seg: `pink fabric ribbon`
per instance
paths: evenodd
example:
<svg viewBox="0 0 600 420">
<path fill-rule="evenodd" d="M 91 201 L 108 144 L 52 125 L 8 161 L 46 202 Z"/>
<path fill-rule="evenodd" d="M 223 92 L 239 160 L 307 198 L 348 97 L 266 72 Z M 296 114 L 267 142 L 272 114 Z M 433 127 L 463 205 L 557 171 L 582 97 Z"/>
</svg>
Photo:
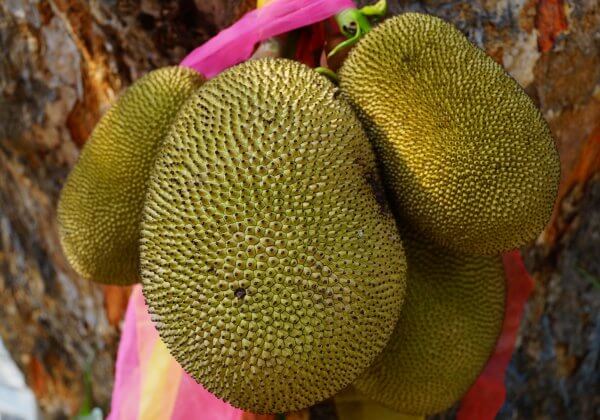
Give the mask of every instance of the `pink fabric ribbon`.
<svg viewBox="0 0 600 420">
<path fill-rule="evenodd" d="M 244 61 L 250 57 L 256 44 L 271 37 L 327 19 L 345 9 L 355 7 L 353 0 L 275 0 L 268 3 L 262 8 L 253 10 L 245 15 L 236 23 L 191 52 L 180 64 L 186 67 L 193 68 L 208 78 L 212 78 L 223 70 Z"/>
</svg>

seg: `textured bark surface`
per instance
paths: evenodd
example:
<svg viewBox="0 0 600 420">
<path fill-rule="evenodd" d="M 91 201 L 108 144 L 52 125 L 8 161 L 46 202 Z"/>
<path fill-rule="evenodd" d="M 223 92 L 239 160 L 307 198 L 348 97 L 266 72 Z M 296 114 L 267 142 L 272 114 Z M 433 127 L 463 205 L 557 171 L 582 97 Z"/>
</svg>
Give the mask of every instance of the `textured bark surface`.
<svg viewBox="0 0 600 420">
<path fill-rule="evenodd" d="M 251 0 L 194 0 L 174 1 L 142 0 L 1 0 L 0 5 L 0 223 L 0 334 L 37 395 L 43 412 L 52 419 L 75 414 L 83 396 L 83 372 L 91 366 L 95 403 L 106 408 L 109 403 L 119 325 L 128 290 L 103 287 L 83 281 L 69 268 L 60 249 L 55 227 L 55 207 L 60 186 L 99 117 L 122 88 L 153 68 L 177 63 L 184 54 L 236 19 L 255 2 Z M 433 13 L 454 23 L 501 64 L 519 81 L 541 108 L 556 137 L 563 167 L 560 195 L 552 223 L 535 245 L 525 250 L 528 265 L 538 284 L 527 309 L 518 345 L 507 375 L 507 400 L 500 418 L 600 418 L 600 174 L 600 5 L 597 0 L 488 0 L 412 1 L 388 0 L 392 15 L 410 10 Z M 312 417 L 330 417 L 326 409 L 318 409 Z"/>
</svg>

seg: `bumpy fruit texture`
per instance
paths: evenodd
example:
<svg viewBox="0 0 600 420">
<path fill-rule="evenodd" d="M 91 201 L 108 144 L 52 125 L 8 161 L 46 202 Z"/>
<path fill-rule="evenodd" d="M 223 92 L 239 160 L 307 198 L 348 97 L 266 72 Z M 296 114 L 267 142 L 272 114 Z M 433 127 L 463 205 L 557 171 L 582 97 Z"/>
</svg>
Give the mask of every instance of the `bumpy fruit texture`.
<svg viewBox="0 0 600 420">
<path fill-rule="evenodd" d="M 185 370 L 215 395 L 242 409 L 260 413 L 275 413 L 299 409 L 326 399 L 353 381 L 384 347 L 399 316 L 405 285 L 405 259 L 395 222 L 384 199 L 372 148 L 350 106 L 336 98 L 337 90 L 329 81 L 302 64 L 286 60 L 261 60 L 244 63 L 225 72 L 205 84 L 183 107 L 153 170 L 142 225 L 141 258 L 143 291 L 163 342 Z"/>
<path fill-rule="evenodd" d="M 537 237 L 549 219 L 557 191 L 560 170 L 557 152 L 547 125 L 530 99 L 519 86 L 503 69 L 452 26 L 433 16 L 409 13 L 385 21 L 365 36 L 352 51 L 340 71 L 342 91 L 356 107 L 384 167 L 384 180 L 393 194 L 394 204 L 400 218 L 440 245 L 473 254 L 493 254 L 520 246 Z"/>
<path fill-rule="evenodd" d="M 141 215 L 150 170 L 158 150 L 175 115 L 187 97 L 202 84 L 203 78 L 193 70 L 177 67 L 168 67 L 151 72 L 129 87 L 98 123 L 81 153 L 79 160 L 70 174 L 62 191 L 58 207 L 58 221 L 60 238 L 64 252 L 74 269 L 84 278 L 108 284 L 131 284 L 139 281 L 139 234 Z"/>
<path fill-rule="evenodd" d="M 501 329 L 504 316 L 505 284 L 502 262 L 500 256 L 480 256 L 457 253 L 418 239 L 415 234 L 401 231 L 408 265 L 406 298 L 395 330 L 388 344 L 382 353 L 356 383 L 357 389 L 369 397 L 385 405 L 407 414 L 423 415 L 439 412 L 451 406 L 466 392 L 482 370 L 492 352 Z"/>
</svg>

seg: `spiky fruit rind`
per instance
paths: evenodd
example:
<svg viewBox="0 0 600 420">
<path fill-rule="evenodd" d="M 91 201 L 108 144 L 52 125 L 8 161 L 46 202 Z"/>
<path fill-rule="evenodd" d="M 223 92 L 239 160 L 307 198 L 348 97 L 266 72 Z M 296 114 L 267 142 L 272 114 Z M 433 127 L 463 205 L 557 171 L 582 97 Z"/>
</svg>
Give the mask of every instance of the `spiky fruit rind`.
<svg viewBox="0 0 600 420">
<path fill-rule="evenodd" d="M 99 121 L 82 151 L 78 161 L 70 174 L 62 191 L 57 210 L 59 233 L 62 246 L 68 260 L 74 269 L 84 278 L 107 284 L 131 284 L 139 281 L 139 232 L 142 207 L 151 165 L 171 123 L 180 106 L 191 93 L 203 83 L 202 77 L 195 71 L 180 67 L 168 67 L 150 72 L 130 86 Z"/>
<path fill-rule="evenodd" d="M 451 25 L 435 17 L 412 12 L 387 20 L 365 36 L 352 51 L 340 71 L 342 91 L 356 107 L 382 162 L 384 178 L 393 194 L 397 211 L 401 218 L 438 244 L 468 253 L 492 254 L 518 247 L 536 238 L 548 222 L 556 196 L 559 177 L 559 160 L 552 136 L 543 118 L 531 100 L 520 87 L 502 68 Z"/>
<path fill-rule="evenodd" d="M 504 319 L 505 281 L 501 257 L 470 255 L 451 251 L 421 240 L 414 233 L 401 231 L 408 265 L 406 297 L 399 320 L 388 344 L 382 353 L 356 383 L 357 389 L 377 401 L 403 413 L 418 415 L 433 414 L 449 408 L 467 391 L 484 367 L 495 346 Z"/>
<path fill-rule="evenodd" d="M 354 380 L 383 348 L 397 320 L 404 292 L 405 259 L 394 220 L 384 200 L 371 145 L 348 104 L 336 98 L 337 91 L 331 83 L 306 66 L 287 60 L 263 60 L 246 62 L 210 80 L 185 104 L 167 139 L 152 176 L 142 224 L 141 258 L 143 291 L 161 337 L 181 366 L 212 393 L 238 407 L 258 413 L 277 413 L 303 408 L 329 397 Z"/>
</svg>

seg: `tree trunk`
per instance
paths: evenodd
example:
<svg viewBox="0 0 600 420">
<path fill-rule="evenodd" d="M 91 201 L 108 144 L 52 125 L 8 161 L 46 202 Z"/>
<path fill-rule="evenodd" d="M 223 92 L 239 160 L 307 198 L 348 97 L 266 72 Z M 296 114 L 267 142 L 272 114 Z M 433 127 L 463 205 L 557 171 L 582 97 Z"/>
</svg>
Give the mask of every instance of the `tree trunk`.
<svg viewBox="0 0 600 420">
<path fill-rule="evenodd" d="M 46 417 L 59 418 L 75 415 L 84 395 L 83 374 L 91 371 L 94 403 L 106 409 L 109 405 L 120 320 L 129 294 L 127 288 L 105 287 L 84 281 L 71 270 L 61 251 L 56 234 L 55 207 L 60 187 L 96 122 L 120 90 L 151 69 L 176 63 L 187 53 L 254 6 L 254 0 L 194 0 L 172 1 L 143 0 L 0 0 L 0 233 L 0 336 L 26 376 Z M 456 24 L 469 38 L 505 66 L 540 106 L 556 137 L 562 163 L 562 183 L 553 221 L 534 246 L 525 250 L 527 263 L 538 285 L 527 309 L 518 345 L 507 375 L 507 400 L 500 418 L 527 417 L 587 418 L 600 417 L 600 309 L 600 174 L 600 7 L 597 0 L 497 0 L 410 1 L 388 0 L 392 14 L 413 10 L 436 14 Z"/>
</svg>

